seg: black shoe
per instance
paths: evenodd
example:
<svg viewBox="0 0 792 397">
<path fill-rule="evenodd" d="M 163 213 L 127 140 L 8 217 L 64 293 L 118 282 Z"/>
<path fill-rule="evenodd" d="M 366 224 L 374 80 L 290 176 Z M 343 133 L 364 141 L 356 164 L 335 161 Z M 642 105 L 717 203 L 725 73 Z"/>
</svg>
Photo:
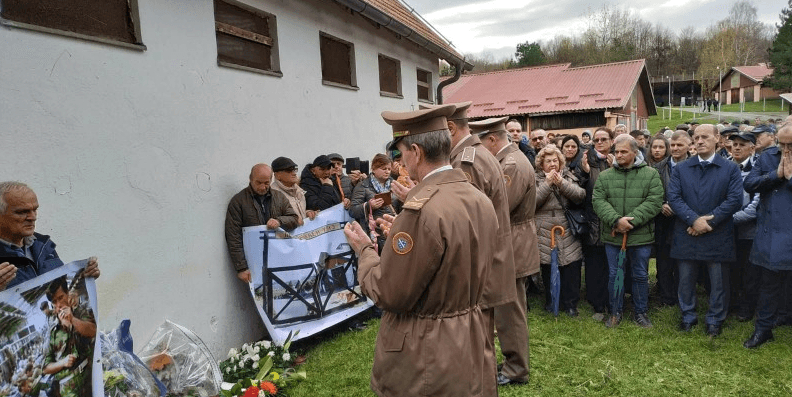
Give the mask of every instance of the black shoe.
<svg viewBox="0 0 792 397">
<path fill-rule="evenodd" d="M 566 312 L 569 317 L 577 317 L 579 314 L 577 308 L 569 308 L 565 310 L 567 311 Z"/>
<path fill-rule="evenodd" d="M 609 317 L 607 321 L 605 322 L 605 326 L 608 328 L 614 328 L 618 326 L 621 321 L 622 317 L 623 316 L 619 313 Z"/>
<path fill-rule="evenodd" d="M 634 318 L 634 322 L 639 326 L 645 328 L 652 328 L 653 326 L 647 314 L 645 313 L 639 313 L 641 314 L 636 314 Z"/>
<path fill-rule="evenodd" d="M 774 339 L 772 331 L 755 331 L 749 339 L 744 342 L 744 347 L 751 349 L 758 347 L 766 342 Z"/>
<path fill-rule="evenodd" d="M 507 377 L 500 372 L 498 372 L 497 377 L 497 383 L 499 386 L 516 385 L 523 384 L 527 383 L 527 380 L 519 380 L 511 379 Z"/>
<path fill-rule="evenodd" d="M 357 330 L 358 331 L 367 329 L 367 325 L 365 322 L 358 320 L 353 320 L 348 323 L 348 329 L 353 331 Z"/>
<path fill-rule="evenodd" d="M 709 336 L 714 338 L 721 334 L 721 328 L 719 325 L 711 324 L 707 324 L 706 333 Z"/>
<path fill-rule="evenodd" d="M 690 332 L 693 327 L 697 324 L 698 324 L 698 320 L 694 319 L 693 321 L 688 323 L 686 322 L 680 322 L 679 326 L 679 330 L 685 332 Z"/>
</svg>

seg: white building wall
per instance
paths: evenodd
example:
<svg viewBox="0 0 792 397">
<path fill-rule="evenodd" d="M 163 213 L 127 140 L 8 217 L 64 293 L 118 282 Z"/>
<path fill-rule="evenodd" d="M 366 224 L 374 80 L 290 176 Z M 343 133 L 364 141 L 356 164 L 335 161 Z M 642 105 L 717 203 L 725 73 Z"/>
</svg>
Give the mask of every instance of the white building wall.
<svg viewBox="0 0 792 397">
<path fill-rule="evenodd" d="M 416 67 L 434 72 L 433 85 L 437 85 L 437 58 L 406 40 L 398 40 L 386 28 L 379 29 L 328 0 L 246 0 L 251 5 L 277 16 L 281 78 L 217 66 L 213 8 L 211 0 L 173 1 L 139 0 L 140 24 L 146 52 L 25 30 L 0 27 L 0 135 L 3 147 L 1 180 L 24 180 L 37 192 L 40 206 L 37 232 L 52 235 L 61 257 L 67 262 L 97 254 L 103 276 L 98 280 L 100 329 L 113 329 L 121 319 L 130 318 L 139 347 L 166 318 L 194 330 L 221 360 L 228 348 L 262 337 L 264 328 L 248 295 L 247 287 L 235 278 L 226 250 L 223 227 L 226 206 L 231 196 L 246 186 L 250 166 L 285 154 L 303 166 L 317 155 L 332 152 L 369 159 L 390 139 L 390 130 L 379 115 L 382 110 L 417 110 Z M 354 43 L 359 92 L 320 84 L 319 30 Z M 403 100 L 379 96 L 377 51 L 401 60 Z"/>
</svg>

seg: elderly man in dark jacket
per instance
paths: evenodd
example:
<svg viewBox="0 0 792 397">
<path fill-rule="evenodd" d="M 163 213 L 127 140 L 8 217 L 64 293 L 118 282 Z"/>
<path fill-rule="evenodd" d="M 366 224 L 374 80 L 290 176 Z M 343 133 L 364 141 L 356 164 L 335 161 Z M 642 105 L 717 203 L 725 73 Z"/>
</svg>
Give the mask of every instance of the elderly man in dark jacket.
<svg viewBox="0 0 792 397">
<path fill-rule="evenodd" d="M 756 233 L 750 257 L 750 263 L 761 267 L 761 284 L 757 309 L 754 334 L 743 344 L 747 348 L 755 348 L 773 338 L 772 329 L 775 323 L 776 311 L 780 300 L 784 282 L 792 272 L 792 234 L 789 227 L 792 222 L 792 150 L 792 126 L 787 125 L 778 132 L 778 146 L 766 148 L 745 180 L 745 190 L 750 193 L 759 193 L 761 196 L 758 208 Z"/>
<path fill-rule="evenodd" d="M 251 274 L 244 253 L 242 227 L 264 225 L 271 229 L 282 228 L 290 231 L 299 225 L 300 220 L 284 193 L 270 189 L 270 185 L 273 171 L 268 164 L 258 164 L 252 167 L 249 179 L 249 185 L 234 196 L 228 204 L 225 222 L 225 234 L 228 250 L 239 279 L 246 282 L 251 282 Z"/>
<path fill-rule="evenodd" d="M 688 151 L 691 141 L 686 130 L 677 130 L 672 135 L 670 141 L 670 155 L 653 166 L 657 169 L 662 181 L 665 195 L 661 212 L 655 219 L 656 260 L 657 282 L 657 287 L 660 301 L 662 305 L 673 306 L 678 303 L 677 287 L 679 282 L 677 262 L 670 256 L 674 225 L 676 217 L 668 202 L 668 187 L 673 169 L 688 157 Z"/>
<path fill-rule="evenodd" d="M 621 321 L 623 295 L 614 290 L 618 266 L 618 255 L 621 248 L 623 235 L 627 234 L 627 255 L 629 256 L 633 279 L 634 321 L 640 326 L 647 328 L 652 327 L 648 314 L 648 263 L 654 238 L 654 226 L 653 219 L 661 210 L 664 194 L 660 176 L 654 168 L 647 166 L 636 140 L 632 136 L 624 134 L 617 137 L 614 142 L 616 162 L 616 166 L 601 173 L 595 185 L 592 200 L 594 209 L 599 217 L 602 225 L 601 238 L 604 243 L 609 265 L 609 277 L 608 290 L 610 298 L 611 316 L 606 325 L 613 328 Z"/>
<path fill-rule="evenodd" d="M 312 163 L 305 166 L 301 175 L 300 186 L 305 192 L 306 204 L 307 210 L 321 211 L 329 208 L 337 204 L 342 202 L 339 190 L 334 186 L 331 178 L 332 168 L 332 163 L 328 156 L 324 155 L 320 155 Z M 348 207 L 349 199 L 344 201 L 345 207 Z"/>
<path fill-rule="evenodd" d="M 680 279 L 678 295 L 682 316 L 679 330 L 688 331 L 698 322 L 696 310 L 696 293 L 695 289 L 699 266 L 705 265 L 709 273 L 710 287 L 709 309 L 706 316 L 707 334 L 714 337 L 720 334 L 722 322 L 726 319 L 729 302 L 729 269 L 727 263 L 735 260 L 734 231 L 733 215 L 742 207 L 742 177 L 738 166 L 715 153 L 719 132 L 713 124 L 703 124 L 696 128 L 693 138 L 698 155 L 679 164 L 674 168 L 668 190 L 668 201 L 671 208 L 677 215 L 674 231 L 671 256 L 679 260 Z"/>
</svg>

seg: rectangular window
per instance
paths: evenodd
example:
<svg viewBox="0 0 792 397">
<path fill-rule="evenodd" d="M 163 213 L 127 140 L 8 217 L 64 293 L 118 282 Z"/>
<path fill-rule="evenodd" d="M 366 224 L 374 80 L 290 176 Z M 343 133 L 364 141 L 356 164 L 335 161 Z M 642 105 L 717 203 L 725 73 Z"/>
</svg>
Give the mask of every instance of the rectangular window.
<svg viewBox="0 0 792 397">
<path fill-rule="evenodd" d="M 322 79 L 324 84 L 356 89 L 354 48 L 353 44 L 328 35 L 320 32 L 320 51 L 322 75 Z"/>
<path fill-rule="evenodd" d="M 382 96 L 402 97 L 400 64 L 400 61 L 380 54 L 378 58 L 379 62 L 379 71 L 380 93 Z"/>
<path fill-rule="evenodd" d="M 62 0 L 0 0 L 0 21 L 4 25 L 46 32 L 106 43 L 120 45 L 140 49 L 144 49 L 139 29 L 137 0 L 70 0 L 66 2 Z"/>
<path fill-rule="evenodd" d="M 431 86 L 432 86 L 431 81 L 432 73 L 421 69 L 417 69 L 417 93 L 418 99 L 424 101 L 433 102 Z"/>
<path fill-rule="evenodd" d="M 281 76 L 277 48 L 276 19 L 274 15 L 238 4 L 219 0 L 215 0 L 215 24 L 218 58 L 218 65 L 239 68 L 252 71 Z"/>
</svg>

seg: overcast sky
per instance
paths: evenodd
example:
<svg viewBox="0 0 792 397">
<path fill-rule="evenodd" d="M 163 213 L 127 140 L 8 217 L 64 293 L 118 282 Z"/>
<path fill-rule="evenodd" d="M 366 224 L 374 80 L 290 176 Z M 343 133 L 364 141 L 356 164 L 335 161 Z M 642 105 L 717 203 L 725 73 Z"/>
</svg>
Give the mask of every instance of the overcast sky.
<svg viewBox="0 0 792 397">
<path fill-rule="evenodd" d="M 491 53 L 496 60 L 513 55 L 517 44 L 527 41 L 551 40 L 557 34 L 572 35 L 585 30 L 585 15 L 592 11 L 600 10 L 606 1 L 564 0 L 403 0 L 428 21 L 462 53 Z M 677 32 L 690 25 L 702 31 L 711 24 L 726 17 L 734 0 L 632 0 L 606 3 L 612 6 L 633 11 L 647 21 L 661 24 Z M 758 20 L 773 24 L 779 22 L 778 14 L 788 3 L 783 0 L 754 0 L 753 4 L 758 9 Z"/>
</svg>

